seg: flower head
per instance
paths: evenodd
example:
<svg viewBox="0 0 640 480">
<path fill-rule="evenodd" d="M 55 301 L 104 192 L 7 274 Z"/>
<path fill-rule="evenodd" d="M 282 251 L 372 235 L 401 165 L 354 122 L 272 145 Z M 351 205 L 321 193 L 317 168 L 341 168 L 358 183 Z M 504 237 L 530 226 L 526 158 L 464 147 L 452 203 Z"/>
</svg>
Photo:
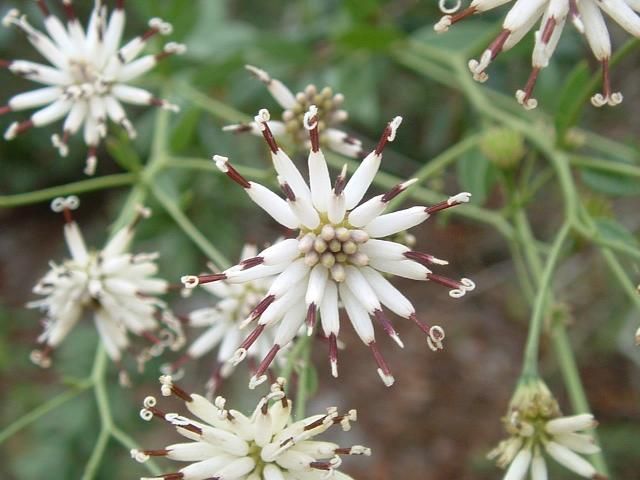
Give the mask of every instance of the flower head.
<svg viewBox="0 0 640 480">
<path fill-rule="evenodd" d="M 582 414 L 571 416 L 562 416 L 555 399 L 541 380 L 534 380 L 523 383 L 519 386 L 511 402 L 509 410 L 504 420 L 505 427 L 510 436 L 507 440 L 502 441 L 489 455 L 501 468 L 507 468 L 504 480 L 524 480 L 530 469 L 532 480 L 547 480 L 547 469 L 544 453 L 568 469 L 585 478 L 604 480 L 605 477 L 597 473 L 594 467 L 580 455 L 590 455 L 600 451 L 592 436 L 583 432 L 594 428 L 598 425 L 592 414 Z"/>
<path fill-rule="evenodd" d="M 52 203 L 52 210 L 65 214 L 64 235 L 71 257 L 60 264 L 51 263 L 50 271 L 34 286 L 33 292 L 45 298 L 29 303 L 30 307 L 45 311 L 44 331 L 37 340 L 45 345 L 42 350 L 34 350 L 31 360 L 46 368 L 50 363 L 49 355 L 66 337 L 87 310 L 92 311 L 96 327 L 106 351 L 112 360 L 118 362 L 124 349 L 129 345 L 128 332 L 145 337 L 156 344 L 162 342 L 150 332 L 158 327 L 156 316 L 165 305 L 155 296 L 167 292 L 167 281 L 152 277 L 157 273 L 156 259 L 158 254 L 129 254 L 126 250 L 133 236 L 135 225 L 140 218 L 149 214 L 147 210 L 141 208 L 139 215 L 132 223 L 115 233 L 102 250 L 92 251 L 87 249 L 81 232 L 70 214 L 79 204 L 77 197 L 56 198 Z"/>
<path fill-rule="evenodd" d="M 269 127 L 276 138 L 286 135 L 290 136 L 295 144 L 308 148 L 309 144 L 307 130 L 305 124 L 305 115 L 311 105 L 317 106 L 317 118 L 321 144 L 334 151 L 349 157 L 358 157 L 362 152 L 361 141 L 336 128 L 348 118 L 348 114 L 342 107 L 344 96 L 338 93 L 334 94 L 330 87 L 324 87 L 321 91 L 313 84 L 308 85 L 304 90 L 294 95 L 282 82 L 273 78 L 265 71 L 247 64 L 246 69 L 264 83 L 273 97 L 284 110 L 280 121 L 269 120 Z M 238 132 L 249 131 L 257 135 L 262 135 L 259 121 L 246 124 L 227 125 L 224 130 Z"/>
<path fill-rule="evenodd" d="M 31 44 L 51 66 L 24 60 L 0 61 L 1 65 L 17 75 L 46 86 L 16 95 L 10 99 L 7 105 L 0 108 L 0 114 L 40 107 L 28 120 L 12 123 L 4 135 L 8 141 L 32 128 L 44 126 L 64 117 L 62 135 L 52 135 L 52 142 L 62 156 L 68 155 L 68 139 L 83 127 L 83 135 L 88 151 L 85 173 L 91 175 L 95 171 L 98 145 L 107 133 L 107 119 L 122 126 L 131 138 L 135 137 L 136 131 L 127 116 L 122 104 L 154 105 L 176 111 L 177 107 L 140 88 L 133 87 L 127 84 L 152 69 L 159 61 L 173 54 L 184 53 L 184 45 L 171 42 L 165 45 L 163 51 L 157 54 L 138 57 L 150 39 L 158 34 L 165 35 L 171 33 L 171 25 L 157 18 L 149 20 L 149 29 L 120 47 L 125 21 L 124 0 L 116 1 L 115 9 L 108 20 L 107 8 L 103 0 L 96 0 L 87 29 L 83 29 L 76 15 L 72 0 L 62 0 L 67 26 L 49 10 L 45 0 L 37 0 L 38 5 L 43 14 L 46 34 L 34 28 L 19 10 L 11 9 L 3 19 L 4 26 L 14 26 L 24 33 Z"/>
<path fill-rule="evenodd" d="M 317 109 L 312 105 L 304 118 L 312 141 L 308 160 L 309 184 L 275 140 L 268 124 L 269 113 L 262 109 L 255 120 L 266 139 L 285 199 L 260 184 L 246 180 L 225 157 L 215 155 L 214 159 L 221 170 L 242 187 L 252 200 L 283 226 L 294 231 L 296 236 L 277 242 L 254 257 L 215 275 L 182 277 L 184 285 L 190 289 L 202 283 L 222 281 L 232 284 L 242 284 L 260 278 L 277 275 L 266 295 L 246 319 L 246 324 L 257 324 L 235 353 L 232 362 L 237 363 L 246 357 L 247 351 L 269 325 L 278 324 L 274 344 L 259 366 L 250 383 L 251 388 L 267 379 L 264 373 L 277 353 L 290 342 L 305 320 L 309 336 L 319 319 L 328 343 L 332 375 L 337 376 L 337 338 L 340 330 L 339 307 L 343 306 L 355 330 L 364 343 L 370 347 L 381 377 L 386 385 L 393 385 L 394 379 L 376 344 L 372 318 L 379 322 L 387 334 L 402 347 L 402 342 L 384 311 L 384 306 L 398 315 L 415 322 L 426 335 L 430 348 L 441 349 L 444 332 L 440 326 L 429 326 L 420 321 L 411 302 L 385 278 L 384 274 L 438 283 L 449 287 L 451 297 L 461 297 L 474 288 L 473 281 L 466 279 L 456 281 L 433 273 L 428 266 L 448 263 L 425 253 L 415 251 L 404 245 L 383 239 L 422 223 L 434 213 L 467 202 L 470 195 L 463 192 L 431 207 L 419 206 L 383 215 L 389 202 L 412 184 L 412 180 L 398 184 L 389 191 L 360 203 L 379 169 L 385 145 L 394 139 L 402 118 L 396 117 L 387 125 L 376 148 L 364 159 L 348 181 L 344 167 L 332 187 L 327 164 L 320 148 Z"/>
<path fill-rule="evenodd" d="M 515 46 L 534 26 L 540 19 L 540 27 L 535 33 L 535 44 L 532 56 L 532 71 L 524 88 L 516 92 L 516 98 L 527 110 L 537 107 L 537 102 L 532 96 L 534 87 L 540 71 L 547 66 L 555 50 L 567 20 L 570 19 L 579 32 L 584 35 L 595 57 L 602 66 L 602 91 L 591 98 L 592 104 L 597 107 L 607 104 L 613 106 L 623 101 L 621 93 L 613 91 L 610 84 L 609 63 L 611 56 L 611 42 L 603 12 L 633 36 L 640 37 L 640 17 L 636 12 L 640 11 L 640 4 L 635 0 L 515 0 L 514 4 L 506 15 L 501 33 L 483 53 L 478 60 L 474 59 L 469 62 L 469 67 L 475 80 L 483 82 L 488 78 L 486 69 L 499 53 Z M 487 11 L 510 2 L 512 0 L 473 0 L 469 6 L 461 11 L 454 9 L 445 10 L 445 14 L 434 27 L 437 32 L 445 32 L 453 24 L 469 16 Z M 439 3 L 443 8 L 443 0 Z"/>
<path fill-rule="evenodd" d="M 210 392 L 214 391 L 221 380 L 228 377 L 234 371 L 234 366 L 228 362 L 242 341 L 242 332 L 240 328 L 246 319 L 266 295 L 275 277 L 271 276 L 248 281 L 241 284 L 233 284 L 222 281 L 203 284 L 203 288 L 219 299 L 214 306 L 202 308 L 195 310 L 188 315 L 188 324 L 193 327 L 210 327 L 191 343 L 185 355 L 170 367 L 169 371 L 174 371 L 188 360 L 200 358 L 218 346 L 217 359 L 219 365 L 214 372 L 208 385 Z M 268 354 L 275 340 L 275 328 L 267 328 L 264 332 L 256 341 L 254 347 L 248 353 L 249 358 L 259 360 Z M 240 264 L 247 265 L 255 258 L 258 252 L 254 244 L 246 244 L 242 251 Z"/>
<path fill-rule="evenodd" d="M 326 478 L 348 480 L 352 478 L 338 470 L 341 464 L 341 455 L 370 455 L 370 449 L 362 446 L 343 448 L 336 444 L 312 439 L 326 431 L 334 425 L 340 425 L 344 431 L 350 430 L 350 422 L 356 420 L 356 411 L 352 410 L 341 416 L 335 407 L 327 409 L 327 413 L 312 416 L 295 422 L 291 420 L 292 403 L 283 390 L 284 380 L 280 379 L 271 386 L 270 393 L 261 399 L 252 415 L 248 417 L 239 411 L 226 409 L 226 399 L 217 396 L 213 404 L 199 395 L 189 394 L 173 383 L 172 377 L 164 376 L 160 378 L 163 396 L 175 395 L 183 400 L 187 409 L 199 420 L 192 420 L 175 413 L 164 413 L 156 407 L 156 398 L 150 397 L 145 398 L 141 416 L 145 421 L 157 417 L 163 419 L 175 427 L 177 431 L 192 442 L 174 444 L 158 450 L 131 450 L 131 456 L 142 463 L 152 456 L 164 457 L 189 464 L 176 472 L 151 478 L 159 480 L 188 480 L 215 479 L 221 480 L 298 479 L 320 480 Z"/>
</svg>

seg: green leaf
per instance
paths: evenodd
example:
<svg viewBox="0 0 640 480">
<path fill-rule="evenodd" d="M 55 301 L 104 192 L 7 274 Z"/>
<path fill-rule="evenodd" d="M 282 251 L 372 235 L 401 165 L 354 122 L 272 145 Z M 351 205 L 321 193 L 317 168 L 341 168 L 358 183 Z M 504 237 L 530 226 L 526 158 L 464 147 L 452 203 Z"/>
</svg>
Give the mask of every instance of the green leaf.
<svg viewBox="0 0 640 480">
<path fill-rule="evenodd" d="M 484 155 L 476 151 L 468 153 L 461 157 L 457 164 L 457 168 L 458 180 L 463 190 L 472 193 L 474 204 L 483 205 L 492 188 L 495 183 L 497 177 L 497 173 L 495 168 Z"/>
<path fill-rule="evenodd" d="M 372 25 L 359 25 L 346 32 L 338 37 L 337 42 L 344 47 L 351 49 L 362 49 L 370 51 L 381 51 L 387 49 L 392 43 L 401 38 L 401 34 L 397 29 L 390 27 L 383 27 Z"/>
<path fill-rule="evenodd" d="M 107 150 L 119 166 L 128 171 L 137 172 L 141 169 L 142 165 L 140 158 L 126 134 L 123 132 L 119 132 L 116 139 L 113 137 L 108 140 L 106 145 Z"/>
<path fill-rule="evenodd" d="M 590 188 L 601 193 L 611 196 L 631 196 L 640 194 L 640 183 L 635 179 L 618 174 L 585 168 L 581 172 L 582 181 Z"/>
<path fill-rule="evenodd" d="M 596 218 L 594 222 L 600 236 L 604 239 L 619 241 L 638 247 L 640 244 L 635 236 L 624 226 L 614 219 L 606 218 Z"/>
<path fill-rule="evenodd" d="M 562 141 L 566 133 L 577 121 L 590 93 L 593 88 L 593 84 L 590 72 L 586 61 L 581 61 L 573 70 L 569 76 L 559 96 L 560 100 L 555 117 L 555 124 L 558 138 Z"/>
</svg>

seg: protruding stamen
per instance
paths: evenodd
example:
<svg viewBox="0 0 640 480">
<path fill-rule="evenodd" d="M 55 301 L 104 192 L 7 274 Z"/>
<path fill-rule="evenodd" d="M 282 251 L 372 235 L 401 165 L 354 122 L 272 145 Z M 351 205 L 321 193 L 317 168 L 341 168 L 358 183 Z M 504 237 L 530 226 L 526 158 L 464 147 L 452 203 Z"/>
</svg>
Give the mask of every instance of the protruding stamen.
<svg viewBox="0 0 640 480">
<path fill-rule="evenodd" d="M 242 187 L 246 189 L 250 188 L 251 184 L 230 164 L 228 157 L 223 156 L 219 155 L 214 155 L 213 159 L 217 167 L 220 171 L 224 173 L 232 180 L 238 184 Z"/>
<path fill-rule="evenodd" d="M 368 344 L 371 350 L 375 360 L 378 366 L 378 373 L 386 387 L 392 386 L 395 380 L 388 366 L 381 353 L 378 349 L 375 341 Z"/>
<path fill-rule="evenodd" d="M 53 212 L 58 213 L 63 213 L 64 217 L 65 223 L 69 224 L 74 221 L 71 211 L 75 210 L 79 207 L 80 203 L 79 198 L 74 195 L 66 197 L 58 197 L 54 199 L 51 203 L 51 208 Z"/>
<path fill-rule="evenodd" d="M 305 114 L 303 120 L 303 124 L 305 128 L 309 131 L 311 146 L 311 150 L 314 152 L 318 152 L 320 148 L 319 137 L 319 127 L 318 110 L 315 105 L 311 105 L 308 110 Z"/>
<path fill-rule="evenodd" d="M 275 154 L 279 148 L 276 141 L 274 136 L 269 127 L 267 122 L 269 121 L 270 117 L 269 111 L 265 109 L 261 109 L 255 119 L 256 122 L 259 126 L 263 136 L 271 152 Z"/>
<path fill-rule="evenodd" d="M 218 273 L 214 274 L 206 274 L 197 276 L 189 275 L 181 277 L 181 282 L 186 288 L 190 289 L 202 284 L 210 283 L 226 279 L 227 278 L 226 274 L 222 273 Z"/>
<path fill-rule="evenodd" d="M 527 110 L 533 109 L 537 107 L 537 100 L 531 98 L 538 76 L 541 70 L 541 67 L 534 67 L 531 72 L 526 84 L 523 90 L 517 90 L 516 94 L 516 98 L 518 102 Z"/>
<path fill-rule="evenodd" d="M 459 281 L 454 280 L 444 276 L 436 275 L 431 273 L 427 275 L 427 279 L 435 282 L 444 286 L 451 288 L 449 295 L 454 298 L 460 298 L 464 296 L 467 292 L 475 289 L 475 283 L 469 279 L 464 278 Z"/>
<path fill-rule="evenodd" d="M 193 400 L 190 394 L 185 391 L 174 383 L 172 377 L 169 375 L 163 375 L 158 378 L 162 386 L 161 389 L 163 396 L 170 396 L 172 393 L 186 402 L 192 402 Z"/>
<path fill-rule="evenodd" d="M 418 181 L 418 179 L 414 178 L 401 183 L 397 184 L 382 196 L 381 201 L 385 203 L 389 202 L 398 195 L 412 185 Z"/>
<path fill-rule="evenodd" d="M 308 308 L 306 316 L 307 331 L 307 335 L 310 336 L 312 335 L 317 319 L 317 308 L 315 304 L 311 303 Z"/>
<path fill-rule="evenodd" d="M 331 368 L 332 377 L 337 378 L 338 376 L 338 363 L 337 356 L 338 352 L 337 343 L 337 338 L 335 334 L 331 333 L 328 338 L 329 346 L 329 357 Z"/>
<path fill-rule="evenodd" d="M 428 266 L 433 264 L 442 265 L 447 265 L 448 261 L 443 260 L 422 252 L 409 251 L 402 254 L 407 258 L 417 262 L 428 267 Z"/>
<path fill-rule="evenodd" d="M 264 262 L 264 258 L 259 256 L 255 257 L 254 257 L 246 259 L 241 261 L 240 264 L 242 266 L 242 270 L 246 270 L 250 268 L 252 268 L 261 264 Z"/>
<path fill-rule="evenodd" d="M 255 379 L 256 379 L 258 382 L 267 370 L 277 354 L 281 347 L 279 344 L 275 344 L 269 351 L 259 365 L 253 377 Z"/>
<path fill-rule="evenodd" d="M 612 92 L 610 83 L 609 64 L 609 58 L 605 58 L 601 61 L 602 69 L 602 84 L 603 92 L 595 95 L 591 98 L 592 104 L 597 107 L 601 107 L 607 104 L 610 106 L 615 106 L 621 103 L 623 99 L 621 92 Z"/>
<path fill-rule="evenodd" d="M 296 196 L 293 190 L 289 184 L 285 181 L 281 183 L 280 182 L 280 186 L 282 191 L 285 196 L 289 201 L 294 202 L 296 201 Z"/>
<path fill-rule="evenodd" d="M 445 201 L 439 203 L 425 209 L 428 214 L 432 214 L 464 203 L 468 203 L 470 199 L 471 194 L 467 192 L 463 192 L 451 197 Z"/>
<path fill-rule="evenodd" d="M 383 132 L 379 141 L 374 151 L 376 155 L 381 155 L 385 147 L 388 142 L 393 142 L 395 138 L 397 130 L 400 125 L 402 121 L 402 117 L 398 116 L 388 123 L 388 124 Z"/>
<path fill-rule="evenodd" d="M 385 331 L 389 336 L 391 338 L 402 348 L 404 348 L 404 345 L 398 334 L 395 330 L 393 326 L 388 318 L 382 310 L 374 310 L 374 316 L 380 323 Z"/>
<path fill-rule="evenodd" d="M 346 163 L 342 168 L 341 172 L 336 179 L 334 186 L 334 193 L 337 197 L 338 196 L 342 193 L 346 185 L 347 167 Z"/>
</svg>

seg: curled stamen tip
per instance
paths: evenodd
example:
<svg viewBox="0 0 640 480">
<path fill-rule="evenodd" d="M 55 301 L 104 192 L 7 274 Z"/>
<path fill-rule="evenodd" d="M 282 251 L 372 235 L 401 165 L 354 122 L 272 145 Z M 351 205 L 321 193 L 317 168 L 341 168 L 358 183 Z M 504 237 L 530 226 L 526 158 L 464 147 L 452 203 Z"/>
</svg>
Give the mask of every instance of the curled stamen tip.
<svg viewBox="0 0 640 480">
<path fill-rule="evenodd" d="M 11 8 L 3 18 L 2 22 L 3 26 L 8 27 L 17 20 L 20 15 L 20 11 L 17 9 L 13 8 L 12 10 Z"/>
<path fill-rule="evenodd" d="M 467 278 L 463 278 L 462 280 L 461 278 L 461 284 L 465 287 L 466 291 L 470 291 L 474 290 L 476 286 L 475 284 L 476 283 L 471 280 Z"/>
<path fill-rule="evenodd" d="M 166 22 L 160 18 L 156 17 L 150 19 L 148 23 L 149 27 L 156 29 L 162 35 L 168 35 L 172 33 L 173 29 L 172 25 L 168 22 Z"/>
<path fill-rule="evenodd" d="M 170 396 L 172 392 L 173 382 L 172 376 L 170 375 L 162 375 L 159 377 L 159 381 L 161 384 L 161 392 L 163 396 Z"/>
<path fill-rule="evenodd" d="M 435 341 L 437 342 L 441 342 L 445 337 L 445 333 L 441 326 L 435 325 L 429 329 L 429 337 Z"/>
<path fill-rule="evenodd" d="M 184 287 L 188 289 L 192 289 L 199 285 L 199 279 L 197 276 L 193 275 L 187 275 L 181 277 L 181 282 L 184 286 Z"/>
<path fill-rule="evenodd" d="M 51 365 L 51 359 L 40 350 L 33 350 L 30 354 L 30 360 L 36 365 L 42 368 L 49 368 Z"/>
<path fill-rule="evenodd" d="M 247 354 L 247 350 L 244 348 L 238 348 L 234 353 L 233 355 L 228 361 L 231 365 L 236 366 L 246 358 Z"/>
<path fill-rule="evenodd" d="M 396 136 L 397 130 L 402 122 L 402 120 L 403 120 L 401 116 L 396 116 L 389 124 L 390 132 L 387 138 L 388 141 L 390 142 L 394 141 Z"/>
<path fill-rule="evenodd" d="M 75 210 L 80 206 L 80 201 L 78 197 L 73 195 L 66 197 L 58 197 L 54 199 L 51 203 L 50 207 L 54 212 L 59 213 L 65 210 Z"/>
<path fill-rule="evenodd" d="M 517 90 L 515 96 L 519 104 L 523 106 L 527 110 L 531 110 L 537 108 L 538 104 L 537 100 L 533 98 L 527 98 L 527 93 L 523 90 Z"/>
<path fill-rule="evenodd" d="M 258 113 L 254 118 L 255 121 L 260 124 L 268 122 L 270 119 L 270 114 L 268 109 L 260 109 Z"/>
<path fill-rule="evenodd" d="M 60 156 L 65 157 L 68 155 L 69 151 L 68 145 L 66 144 L 61 136 L 57 134 L 53 134 L 51 137 L 51 142 L 54 147 L 58 150 Z"/>
<path fill-rule="evenodd" d="M 179 43 L 175 42 L 169 42 L 164 46 L 164 50 L 166 53 L 170 53 L 180 55 L 185 53 L 187 49 L 186 45 L 184 44 Z"/>
<path fill-rule="evenodd" d="M 131 458 L 135 460 L 140 463 L 143 463 L 149 460 L 150 457 L 143 452 L 143 451 L 136 449 L 131 449 L 130 452 Z"/>
<path fill-rule="evenodd" d="M 271 77 L 270 76 L 266 71 L 252 65 L 246 64 L 244 68 L 254 75 L 261 81 L 265 83 L 269 83 L 271 81 Z"/>
<path fill-rule="evenodd" d="M 397 333 L 394 332 L 391 336 L 391 337 L 400 348 L 404 348 L 404 344 Z"/>
<path fill-rule="evenodd" d="M 449 15 L 444 15 L 434 26 L 434 30 L 438 33 L 443 33 L 448 31 L 452 23 L 452 17 Z"/>
<path fill-rule="evenodd" d="M 395 381 L 395 379 L 392 375 L 384 373 L 384 371 L 380 368 L 378 368 L 377 371 L 385 386 L 389 387 L 393 385 Z"/>
<path fill-rule="evenodd" d="M 138 204 L 136 207 L 136 211 L 138 215 L 143 218 L 148 218 L 152 215 L 152 210 L 148 207 L 143 206 L 145 205 Z"/>
<path fill-rule="evenodd" d="M 610 95 L 604 95 L 600 93 L 596 94 L 591 97 L 591 102 L 593 106 L 597 107 L 601 107 L 607 105 L 611 106 L 615 106 L 621 103 L 623 99 L 623 95 L 619 92 L 615 92 Z"/>
<path fill-rule="evenodd" d="M 180 107 L 177 105 L 169 102 L 165 100 L 163 100 L 162 104 L 162 108 L 165 110 L 171 111 L 172 112 L 177 113 L 180 111 Z"/>
<path fill-rule="evenodd" d="M 143 406 L 147 409 L 156 406 L 157 402 L 156 398 L 152 396 L 147 396 L 143 401 Z"/>
<path fill-rule="evenodd" d="M 304 114 L 303 121 L 304 128 L 308 130 L 311 130 L 317 127 L 318 123 L 317 115 L 318 111 L 316 105 L 310 105 L 308 111 Z M 315 118 L 315 120 L 311 125 L 310 121 Z"/>
<path fill-rule="evenodd" d="M 267 380 L 267 375 L 261 375 L 260 377 L 256 377 L 255 375 L 251 377 L 249 384 L 249 389 L 253 390 L 254 389 L 258 386 L 263 383 Z"/>
<path fill-rule="evenodd" d="M 462 4 L 461 0 L 457 0 L 455 4 L 451 7 L 446 7 L 447 0 L 439 0 L 439 7 L 440 11 L 447 14 L 451 14 L 455 13 L 460 9 Z"/>
<path fill-rule="evenodd" d="M 353 455 L 358 455 L 371 456 L 372 450 L 368 447 L 367 447 L 360 445 L 355 445 L 351 447 L 351 449 L 350 453 Z"/>
<path fill-rule="evenodd" d="M 462 203 L 467 203 L 469 202 L 472 195 L 471 193 L 467 192 L 462 192 L 450 197 L 447 201 L 447 204 L 450 205 Z"/>
<path fill-rule="evenodd" d="M 215 162 L 218 169 L 224 173 L 227 173 L 229 169 L 228 166 L 229 159 L 227 157 L 219 155 L 214 155 L 212 158 L 214 162 Z"/>
</svg>

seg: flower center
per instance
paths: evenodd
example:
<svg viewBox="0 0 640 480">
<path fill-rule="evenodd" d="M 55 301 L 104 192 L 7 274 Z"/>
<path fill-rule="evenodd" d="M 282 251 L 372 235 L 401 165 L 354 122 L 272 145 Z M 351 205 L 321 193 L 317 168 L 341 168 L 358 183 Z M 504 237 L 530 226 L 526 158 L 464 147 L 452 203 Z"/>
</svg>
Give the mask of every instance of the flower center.
<svg viewBox="0 0 640 480">
<path fill-rule="evenodd" d="M 287 131 L 294 135 L 299 136 L 301 141 L 305 141 L 308 137 L 308 133 L 304 126 L 304 117 L 310 106 L 313 105 L 317 106 L 318 129 L 322 132 L 329 126 L 338 123 L 343 120 L 339 113 L 344 97 L 340 94 L 333 94 L 331 87 L 325 87 L 320 91 L 313 85 L 308 85 L 303 92 L 299 92 L 296 96 L 296 104 L 289 109 L 284 110 L 283 117 Z"/>
<path fill-rule="evenodd" d="M 69 61 L 69 69 L 75 83 L 71 86 L 67 88 L 67 92 L 75 98 L 88 98 L 96 94 L 103 94 L 107 92 L 109 87 L 108 83 L 103 80 L 101 73 L 92 63 L 85 60 L 74 59 Z"/>
<path fill-rule="evenodd" d="M 354 229 L 344 225 L 337 225 L 327 222 L 322 224 L 314 231 L 301 232 L 299 239 L 298 248 L 304 256 L 306 265 L 312 267 L 319 263 L 329 269 L 332 277 L 337 282 L 344 282 L 344 265 L 351 264 L 357 266 L 366 266 L 369 262 L 368 256 L 360 251 L 360 246 L 368 241 L 369 236 L 364 230 Z"/>
</svg>

